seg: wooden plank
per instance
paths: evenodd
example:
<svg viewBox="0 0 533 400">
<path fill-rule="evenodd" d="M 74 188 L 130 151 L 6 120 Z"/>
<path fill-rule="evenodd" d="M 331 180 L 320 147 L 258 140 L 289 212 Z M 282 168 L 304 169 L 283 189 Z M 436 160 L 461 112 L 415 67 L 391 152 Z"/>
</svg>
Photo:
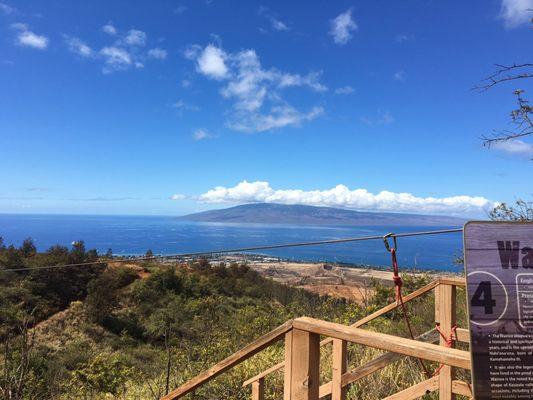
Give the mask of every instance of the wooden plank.
<svg viewBox="0 0 533 400">
<path fill-rule="evenodd" d="M 418 398 L 430 393 L 438 389 L 438 377 L 433 377 L 429 379 L 419 383 L 399 392 L 385 398 L 382 400 L 410 400 Z"/>
<path fill-rule="evenodd" d="M 267 376 L 276 371 L 280 370 L 285 364 L 285 362 L 283 361 L 269 368 L 257 375 L 249 379 L 242 384 L 242 388 L 249 385 L 258 380 Z M 291 333 L 287 333 L 288 336 Z"/>
<path fill-rule="evenodd" d="M 347 342 L 339 339 L 334 339 L 333 343 L 332 356 L 332 370 L 331 393 L 332 395 L 331 400 L 345 400 L 346 396 L 346 388 L 342 384 L 342 375 L 346 372 L 347 368 Z"/>
<path fill-rule="evenodd" d="M 473 398 L 473 395 L 472 390 L 470 384 L 467 383 L 463 381 L 458 380 L 454 380 L 452 383 L 452 389 L 453 393 L 471 398 Z"/>
<path fill-rule="evenodd" d="M 466 279 L 463 277 L 455 277 L 451 276 L 449 277 L 442 277 L 438 278 L 438 280 L 439 284 L 457 286 L 462 287 L 466 287 Z"/>
<path fill-rule="evenodd" d="M 264 378 L 260 378 L 260 379 L 252 383 L 252 400 L 264 400 L 264 387 L 265 385 Z"/>
<path fill-rule="evenodd" d="M 390 352 L 373 359 L 369 362 L 350 371 L 343 375 L 342 381 L 344 386 L 348 385 L 369 375 L 380 370 L 390 364 L 399 360 L 406 355 Z M 438 332 L 434 329 L 416 337 L 417 340 L 428 343 L 437 343 L 439 339 Z"/>
<path fill-rule="evenodd" d="M 290 320 L 259 338 L 238 351 L 190 380 L 178 388 L 161 398 L 161 400 L 172 400 L 177 399 L 193 391 L 198 387 L 206 383 L 227 370 L 249 358 L 282 338 L 286 333 L 292 329 L 293 320 Z"/>
<path fill-rule="evenodd" d="M 396 353 L 390 352 L 377 357 L 365 364 L 343 374 L 342 379 L 342 385 L 345 389 L 350 384 L 382 369 L 388 365 L 407 356 Z M 438 343 L 439 339 L 438 332 L 434 329 L 433 329 L 417 337 L 414 339 L 429 343 Z M 320 398 L 330 394 L 332 389 L 331 382 L 321 385 L 319 393 Z"/>
<path fill-rule="evenodd" d="M 462 328 L 457 328 L 456 332 L 458 341 L 466 343 L 470 343 L 470 334 L 469 330 Z"/>
<path fill-rule="evenodd" d="M 284 364 L 286 367 L 284 371 L 284 400 L 291 400 L 291 386 L 292 378 L 291 374 L 292 370 L 292 345 L 293 331 L 288 331 L 285 336 L 285 360 Z"/>
<path fill-rule="evenodd" d="M 319 392 L 319 375 L 320 353 L 320 338 L 318 334 L 303 330 L 293 329 L 292 336 L 292 344 L 291 377 L 290 400 L 318 400 Z"/>
<path fill-rule="evenodd" d="M 330 322 L 322 321 L 306 317 L 294 319 L 293 324 L 294 329 L 304 330 L 315 333 L 364 345 L 371 347 L 415 357 L 437 362 L 465 369 L 470 369 L 470 356 L 469 352 L 456 349 L 442 348 L 444 347 L 409 339 L 376 332 L 370 332 L 362 329 L 350 327 Z"/>
<path fill-rule="evenodd" d="M 332 391 L 332 382 L 330 381 L 320 386 L 319 391 L 319 397 L 320 399 L 326 396 L 331 395 Z"/>
<path fill-rule="evenodd" d="M 435 302 L 437 305 L 436 323 L 440 325 L 440 329 L 444 332 L 444 335 L 448 336 L 451 334 L 452 326 L 454 326 L 456 322 L 456 287 L 449 284 L 441 284 L 436 288 L 435 297 Z M 439 379 L 439 400 L 454 400 L 455 396 L 452 390 L 452 383 L 455 373 L 454 369 L 448 365 L 443 365 L 438 375 Z M 440 336 L 439 344 L 442 346 L 447 346 L 446 339 Z"/>
<path fill-rule="evenodd" d="M 365 324 L 399 307 L 399 305 L 396 301 L 359 320 L 351 325 L 354 327 L 360 327 Z M 403 296 L 404 304 L 432 290 L 439 284 L 439 280 L 435 280 L 411 293 Z M 284 367 L 284 362 L 281 362 L 259 374 L 252 377 L 245 381 L 244 386 L 250 384 L 258 379 L 276 371 Z M 333 342 L 333 338 L 326 338 L 319 344 L 323 346 Z"/>
</svg>

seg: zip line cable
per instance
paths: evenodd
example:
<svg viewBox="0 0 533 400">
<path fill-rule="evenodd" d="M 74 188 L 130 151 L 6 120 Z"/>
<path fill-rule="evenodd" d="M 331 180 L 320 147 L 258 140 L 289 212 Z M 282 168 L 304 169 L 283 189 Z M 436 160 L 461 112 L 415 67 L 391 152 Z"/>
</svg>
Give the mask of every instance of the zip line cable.
<svg viewBox="0 0 533 400">
<path fill-rule="evenodd" d="M 327 240 L 270 245 L 217 250 L 154 256 L 148 257 L 139 257 L 126 259 L 112 260 L 109 262 L 118 263 L 128 263 L 140 261 L 148 261 L 160 259 L 178 259 L 186 257 L 192 257 L 206 255 L 217 254 L 238 253 L 262 250 L 297 247 L 344 243 L 372 240 L 383 240 L 384 236 L 394 238 L 409 237 L 429 235 L 445 234 L 462 232 L 463 228 L 452 228 L 454 229 L 400 233 L 396 234 L 378 235 Z M 108 261 L 99 261 L 87 262 L 59 265 L 55 265 L 32 267 L 10 269 L 0 270 L 0 272 L 13 272 L 45 269 L 66 268 L 86 266 L 105 263 Z"/>
</svg>

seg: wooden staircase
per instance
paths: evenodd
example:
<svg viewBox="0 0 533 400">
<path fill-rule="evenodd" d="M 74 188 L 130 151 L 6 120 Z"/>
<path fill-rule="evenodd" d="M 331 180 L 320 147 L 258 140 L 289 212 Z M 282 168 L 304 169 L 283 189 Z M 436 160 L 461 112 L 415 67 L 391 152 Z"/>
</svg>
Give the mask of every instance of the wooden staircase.
<svg viewBox="0 0 533 400">
<path fill-rule="evenodd" d="M 221 374 L 246 360 L 266 348 L 283 339 L 285 343 L 285 361 L 273 366 L 244 382 L 243 386 L 251 385 L 251 400 L 264 400 L 265 381 L 269 375 L 283 368 L 284 378 L 284 400 L 316 400 L 331 395 L 331 400 L 344 400 L 349 385 L 369 375 L 406 356 L 437 362 L 443 365 L 438 374 L 386 398 L 388 400 L 402 400 L 415 399 L 431 392 L 438 391 L 440 400 L 452 400 L 457 394 L 473 398 L 469 383 L 455 379 L 455 368 L 471 369 L 470 352 L 448 347 L 444 338 L 434 329 L 419 336 L 415 340 L 361 329 L 362 326 L 396 308 L 400 305 L 395 302 L 348 326 L 306 317 L 297 318 L 286 322 L 205 371 L 160 399 L 169 400 L 180 399 Z M 440 278 L 403 297 L 404 303 L 408 302 L 431 291 L 435 291 L 435 321 L 443 332 L 451 332 L 456 322 L 456 288 L 465 286 L 464 279 L 454 278 Z M 384 350 L 388 352 L 352 370 L 347 369 L 347 342 Z M 332 380 L 324 385 L 319 385 L 320 363 L 320 346 L 332 345 Z M 469 343 L 469 331 L 459 327 L 456 332 L 457 341 Z M 320 336 L 326 337 L 322 342 Z"/>
</svg>

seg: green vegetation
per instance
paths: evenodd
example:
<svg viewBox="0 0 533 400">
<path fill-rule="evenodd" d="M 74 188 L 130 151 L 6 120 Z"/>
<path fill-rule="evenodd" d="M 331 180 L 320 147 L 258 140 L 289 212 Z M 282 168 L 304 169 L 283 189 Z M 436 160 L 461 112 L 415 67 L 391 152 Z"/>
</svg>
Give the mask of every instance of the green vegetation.
<svg viewBox="0 0 533 400">
<path fill-rule="evenodd" d="M 115 263 L 26 271 L 10 271 L 17 268 L 97 261 L 97 252 L 85 250 L 82 242 L 77 242 L 71 250 L 57 246 L 40 255 L 29 239 L 19 248 L 1 246 L 0 252 L 0 282 L 1 330 L 3 349 L 0 359 L 0 392 L 5 399 L 156 399 L 288 319 L 304 315 L 349 324 L 394 300 L 392 288 L 374 283 L 372 296 L 362 305 L 309 293 L 301 289 L 291 288 L 262 277 L 245 265 L 212 265 L 204 258 L 188 265 L 166 265 L 145 263 L 134 268 L 120 267 Z M 242 382 L 283 359 L 283 345 L 279 342 L 196 392 L 195 399 L 249 399 L 249 388 L 241 388 Z M 350 388 L 350 399 L 366 399 L 383 397 L 424 378 L 415 360 L 405 359 Z M 413 324 L 418 334 L 433 328 L 433 300 L 429 297 L 409 304 Z M 401 315 L 395 312 L 376 320 L 368 328 L 406 336 Z M 376 356 L 380 352 L 354 345 L 349 348 L 351 363 L 357 365 Z M 278 373 L 267 379 L 267 399 L 279 398 L 282 387 L 282 374 Z M 428 280 L 405 275 L 405 292 L 424 285 Z M 330 365 L 329 349 L 323 349 L 324 365 Z M 323 380 L 328 379 L 329 368 L 324 368 Z"/>
</svg>

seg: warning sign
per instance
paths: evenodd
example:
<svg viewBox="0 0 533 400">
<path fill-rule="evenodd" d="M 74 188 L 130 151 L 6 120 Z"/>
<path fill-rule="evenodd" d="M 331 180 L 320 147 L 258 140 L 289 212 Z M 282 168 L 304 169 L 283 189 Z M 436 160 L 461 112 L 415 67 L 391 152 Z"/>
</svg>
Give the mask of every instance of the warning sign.
<svg viewBox="0 0 533 400">
<path fill-rule="evenodd" d="M 470 222 L 465 225 L 464 237 L 465 264 L 467 279 L 467 291 L 470 322 L 473 390 L 476 400 L 497 399 L 533 399 L 533 223 L 487 222 Z"/>
</svg>

